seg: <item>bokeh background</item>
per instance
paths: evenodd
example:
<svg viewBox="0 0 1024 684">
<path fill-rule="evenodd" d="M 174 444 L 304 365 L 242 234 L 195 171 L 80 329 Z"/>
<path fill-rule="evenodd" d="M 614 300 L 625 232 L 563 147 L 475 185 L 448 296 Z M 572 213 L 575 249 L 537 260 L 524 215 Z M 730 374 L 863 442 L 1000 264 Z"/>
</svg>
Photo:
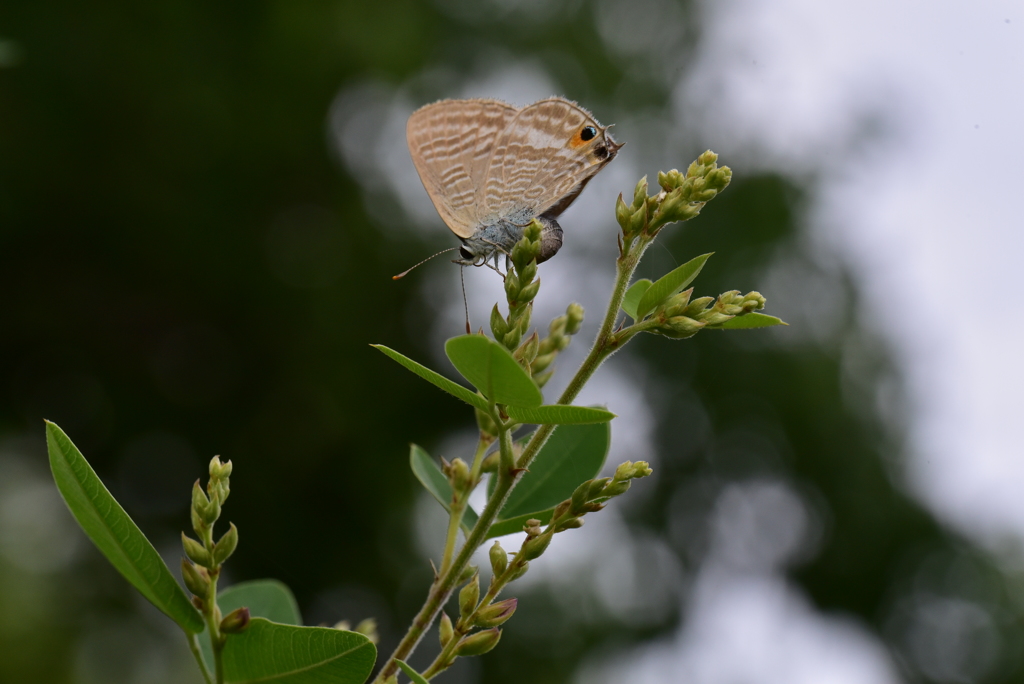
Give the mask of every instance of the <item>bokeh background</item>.
<svg viewBox="0 0 1024 684">
<path fill-rule="evenodd" d="M 615 245 L 614 198 L 643 175 L 683 165 L 709 147 L 734 169 L 734 184 L 696 220 L 666 232 L 641 269 L 653 278 L 699 253 L 716 251 L 697 284 L 701 294 L 758 289 L 790 328 L 700 336 L 684 342 L 645 337 L 602 369 L 582 401 L 607 403 L 617 414 L 611 461 L 649 459 L 657 474 L 556 544 L 515 588 L 521 604 L 495 653 L 461 663 L 437 680 L 453 683 L 846 683 L 1024 681 L 1024 501 L 1019 439 L 1022 323 L 1013 308 L 1023 239 L 1014 195 L 1020 180 L 1024 16 L 1018 3 L 609 0 L 439 0 L 255 2 L 11 0 L 0 5 L 0 682 L 169 684 L 200 681 L 180 634 L 122 581 L 77 530 L 48 477 L 42 418 L 60 423 L 173 566 L 192 484 L 215 453 L 236 463 L 227 517 L 242 530 L 229 580 L 277 577 L 293 587 L 309 625 L 375 616 L 388 652 L 424 596 L 445 521 L 406 468 L 410 440 L 446 457 L 465 456 L 474 438 L 471 412 L 367 347 L 377 341 L 447 370 L 440 343 L 463 327 L 457 269 L 438 258 L 398 283 L 389 276 L 455 241 L 432 209 L 404 147 L 404 121 L 414 108 L 442 97 L 495 96 L 521 105 L 555 93 L 584 103 L 628 145 L 564 216 L 565 247 L 542 271 L 535 321 L 547 321 L 575 299 L 591 314 L 550 386 L 557 392 L 592 337 L 610 283 Z M 480 325 L 501 290 L 493 271 L 466 273 L 471 315 Z M 413 662 L 425 662 L 435 647 L 431 637 Z"/>
</svg>

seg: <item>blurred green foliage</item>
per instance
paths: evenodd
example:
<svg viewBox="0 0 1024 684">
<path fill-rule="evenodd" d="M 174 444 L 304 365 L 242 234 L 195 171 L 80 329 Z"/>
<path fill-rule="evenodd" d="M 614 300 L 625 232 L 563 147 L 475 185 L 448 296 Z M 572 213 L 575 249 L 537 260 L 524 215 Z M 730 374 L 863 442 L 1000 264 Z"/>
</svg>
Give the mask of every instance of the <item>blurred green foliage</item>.
<svg viewBox="0 0 1024 684">
<path fill-rule="evenodd" d="M 274 577 L 293 587 L 305 615 L 325 622 L 377 613 L 387 653 L 425 591 L 430 572 L 414 548 L 410 520 L 417 487 L 407 465 L 408 441 L 435 446 L 445 434 L 472 426 L 472 413 L 367 347 L 377 341 L 425 359 L 431 352 L 405 322 L 423 302 L 388 278 L 429 251 L 411 231 L 380 231 L 364 212 L 361 187 L 332 159 L 324 128 L 328 109 L 339 88 L 367 76 L 398 84 L 428 66 L 467 74 L 474 55 L 491 48 L 541 64 L 570 98 L 613 100 L 621 111 L 665 110 L 671 94 L 638 60 L 607 49 L 594 24 L 608 4 L 573 3 L 545 11 L 540 3 L 350 2 L 32 2 L 17 0 L 0 5 L 0 39 L 17 54 L 0 69 L 0 496 L 15 502 L 18 487 L 37 486 L 45 462 L 42 418 L 59 422 L 144 529 L 173 559 L 178 531 L 188 526 L 189 487 L 215 452 L 236 463 L 230 514 L 243 539 L 229 569 L 234 580 Z M 807 190 L 782 174 L 753 174 L 735 167 L 734 185 L 690 228 L 663 237 L 676 259 L 716 250 L 701 276 L 701 293 L 758 289 L 769 297 L 769 311 L 815 330 L 818 313 L 832 321 L 823 334 L 705 333 L 687 343 L 645 338 L 633 350 L 670 391 L 659 400 L 657 484 L 632 512 L 632 524 L 668 539 L 687 572 L 699 567 L 716 499 L 731 483 L 777 477 L 796 484 L 822 521 L 817 552 L 793 564 L 790 574 L 820 609 L 854 614 L 884 639 L 912 679 L 929 676 L 908 652 L 899 612 L 921 592 L 978 602 L 997 616 L 998 657 L 983 672 L 985 681 L 1021 681 L 1019 610 L 1010 602 L 1006 579 L 985 555 L 950 534 L 895 486 L 903 430 L 898 404 L 879 405 L 875 388 L 900 379 L 876 333 L 865 327 L 855 286 L 841 264 L 821 265 L 801 247 L 799 222 Z M 142 681 L 138 661 L 118 665 L 117 638 L 173 641 L 92 548 L 78 546 L 65 562 L 41 568 L 0 556 L 0 682 Z M 522 598 L 499 649 L 448 681 L 564 683 L 594 645 L 637 643 L 676 626 L 681 612 L 638 626 L 609 615 L 584 620 L 539 589 Z M 685 40 L 663 63 L 683 65 L 701 36 L 696 12 L 686 3 L 675 14 Z M 278 230 L 307 229 L 306 260 L 282 265 Z M 763 280 L 771 268 L 784 268 L 797 286 L 774 292 Z M 970 566 L 974 582 L 950 582 L 943 568 Z M 794 320 L 780 307 L 788 296 L 807 316 Z M 165 662 L 162 681 L 188 681 Z M 598 198 L 608 206 L 609 237 L 615 229 L 611 198 Z M 668 271 L 652 256 L 648 278 Z M 71 550 L 78 536 L 53 537 Z M 826 306 L 810 297 L 831 292 Z"/>
</svg>

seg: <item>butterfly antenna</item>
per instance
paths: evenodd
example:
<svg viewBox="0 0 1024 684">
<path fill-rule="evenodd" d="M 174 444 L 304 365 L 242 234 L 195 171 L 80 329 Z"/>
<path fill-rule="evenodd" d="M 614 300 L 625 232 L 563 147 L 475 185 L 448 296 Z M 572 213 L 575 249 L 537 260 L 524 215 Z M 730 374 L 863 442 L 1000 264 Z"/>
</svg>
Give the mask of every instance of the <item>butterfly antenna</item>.
<svg viewBox="0 0 1024 684">
<path fill-rule="evenodd" d="M 465 317 L 466 325 L 466 333 L 471 334 L 471 328 L 468 309 L 468 301 L 466 293 L 464 278 L 464 272 L 465 266 L 460 264 L 460 277 L 462 285 L 462 290 L 464 298 Z"/>
<path fill-rule="evenodd" d="M 397 280 L 402 278 L 419 266 L 423 264 L 441 254 L 452 251 L 458 249 L 458 247 L 454 247 L 447 249 L 443 250 L 427 258 L 416 264 L 412 267 L 401 273 L 392 277 L 393 280 Z"/>
</svg>

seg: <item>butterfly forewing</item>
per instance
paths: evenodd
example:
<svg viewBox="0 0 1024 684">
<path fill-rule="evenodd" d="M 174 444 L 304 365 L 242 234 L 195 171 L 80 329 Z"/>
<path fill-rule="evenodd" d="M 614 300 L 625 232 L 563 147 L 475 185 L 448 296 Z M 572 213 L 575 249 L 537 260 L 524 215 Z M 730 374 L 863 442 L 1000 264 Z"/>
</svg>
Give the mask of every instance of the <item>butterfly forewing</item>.
<svg viewBox="0 0 1024 684">
<path fill-rule="evenodd" d="M 574 146 L 569 143 L 584 125 L 592 125 L 603 134 L 599 124 L 585 110 L 562 98 L 552 98 L 523 108 L 497 137 L 483 189 L 483 203 L 486 207 L 486 215 L 505 216 L 524 206 L 535 209 L 535 216 L 557 206 L 559 211 L 564 210 L 585 184 L 611 157 L 599 159 L 587 154 L 584 146 Z"/>
<path fill-rule="evenodd" d="M 515 118 L 518 109 L 500 101 L 481 100 L 447 100 L 428 105 L 414 112 L 407 125 L 407 139 L 413 162 L 436 209 L 450 229 L 461 238 L 470 238 L 476 231 L 484 211 L 479 199 L 497 138 Z"/>
</svg>

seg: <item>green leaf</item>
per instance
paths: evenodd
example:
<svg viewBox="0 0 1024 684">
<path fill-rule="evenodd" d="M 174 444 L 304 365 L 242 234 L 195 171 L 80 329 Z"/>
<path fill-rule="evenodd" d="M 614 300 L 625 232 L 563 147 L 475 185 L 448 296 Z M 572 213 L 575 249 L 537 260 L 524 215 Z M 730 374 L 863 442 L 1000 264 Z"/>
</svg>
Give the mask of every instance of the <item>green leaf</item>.
<svg viewBox="0 0 1024 684">
<path fill-rule="evenodd" d="M 417 375 L 459 399 L 475 407 L 485 411 L 490 410 L 486 399 L 430 369 L 383 345 L 371 345 Z"/>
<path fill-rule="evenodd" d="M 705 263 L 713 253 L 709 253 L 694 258 L 659 279 L 644 292 L 637 306 L 635 320 L 640 320 L 653 310 L 667 298 L 685 289 L 697 276 Z"/>
<path fill-rule="evenodd" d="M 507 533 L 501 525 L 519 519 L 524 521 L 530 517 L 541 519 L 545 511 L 550 519 L 550 509 L 569 497 L 579 484 L 596 476 L 600 471 L 605 461 L 610 443 L 610 426 L 606 423 L 586 425 L 569 425 L 558 428 L 545 444 L 509 497 L 498 519 L 488 532 L 489 538 Z M 516 522 L 513 531 L 521 531 L 522 522 Z"/>
<path fill-rule="evenodd" d="M 622 310 L 635 320 L 637 319 L 637 307 L 643 294 L 651 287 L 652 281 L 648 279 L 640 279 L 632 284 L 625 294 L 622 305 Z"/>
<path fill-rule="evenodd" d="M 426 451 L 417 445 L 412 444 L 410 450 L 410 466 L 414 474 L 423 485 L 446 510 L 450 512 L 450 506 L 453 494 L 450 483 L 438 464 Z M 474 510 L 467 504 L 461 520 L 461 526 L 468 533 L 477 522 L 478 516 Z"/>
<path fill-rule="evenodd" d="M 789 324 L 776 317 L 759 313 L 754 312 L 737 316 L 729 320 L 714 328 L 727 329 L 752 329 L 769 327 Z"/>
<path fill-rule="evenodd" d="M 529 424 L 552 424 L 561 425 L 601 423 L 611 421 L 616 415 L 606 410 L 599 408 L 565 405 L 545 405 L 534 408 L 507 407 L 508 416 L 520 423 Z"/>
<path fill-rule="evenodd" d="M 262 618 L 254 618 L 242 634 L 229 635 L 222 653 L 225 681 L 229 684 L 363 684 L 372 670 L 376 657 L 376 649 L 367 637 L 358 633 L 322 627 L 306 627 L 277 624 Z"/>
<path fill-rule="evenodd" d="M 395 661 L 402 670 L 410 679 L 413 684 L 429 684 L 428 680 L 426 679 L 403 661 L 399 659 Z"/>
<path fill-rule="evenodd" d="M 225 589 L 218 594 L 218 604 L 223 616 L 238 608 L 247 607 L 251 617 L 260 617 L 276 623 L 296 626 L 302 624 L 298 605 L 290 589 L 281 581 L 270 579 L 243 582 Z M 205 661 L 212 672 L 214 663 L 211 643 L 208 638 L 199 638 L 200 646 Z"/>
<path fill-rule="evenodd" d="M 471 334 L 449 339 L 445 346 L 446 354 L 459 372 L 487 397 L 497 403 L 511 406 L 536 407 L 542 404 L 542 395 L 530 376 L 503 346 L 483 335 Z"/>
<path fill-rule="evenodd" d="M 153 546 L 109 492 L 81 453 L 62 430 L 56 424 L 46 421 L 46 432 L 50 466 L 59 491 L 75 519 L 92 541 L 121 574 L 148 600 L 189 633 L 200 633 L 204 628 L 204 621 Z"/>
</svg>

